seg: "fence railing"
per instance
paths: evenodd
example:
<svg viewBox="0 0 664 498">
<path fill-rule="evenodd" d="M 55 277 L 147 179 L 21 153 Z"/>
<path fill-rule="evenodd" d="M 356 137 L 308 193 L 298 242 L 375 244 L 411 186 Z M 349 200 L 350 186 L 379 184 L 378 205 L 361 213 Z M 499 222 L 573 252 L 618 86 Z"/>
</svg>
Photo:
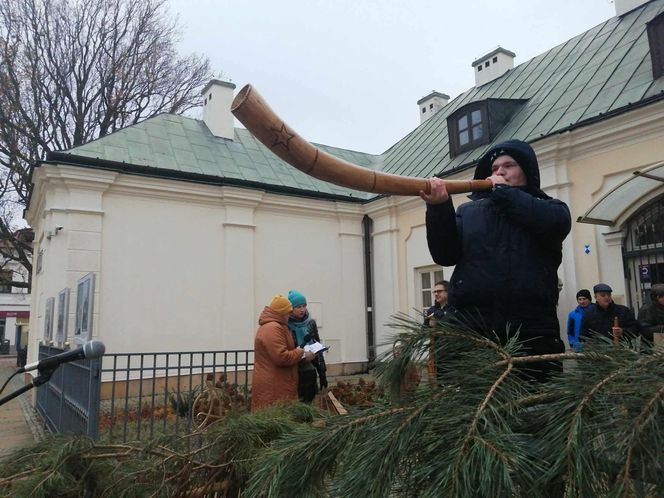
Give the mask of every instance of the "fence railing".
<svg viewBox="0 0 664 498">
<path fill-rule="evenodd" d="M 253 364 L 253 350 L 234 350 L 230 351 L 215 351 L 106 354 L 102 359 L 99 417 L 99 439 L 111 442 L 145 439 L 165 434 L 176 434 L 189 433 L 203 422 L 194 412 L 205 400 L 206 386 L 216 385 L 217 391 L 223 393 L 224 401 L 238 408 L 248 408 L 250 377 Z M 199 406 L 193 407 L 198 398 Z"/>
<path fill-rule="evenodd" d="M 100 370 L 101 364 L 100 359 L 92 359 L 62 364 L 54 371 L 48 383 L 38 388 L 36 396 L 36 408 L 50 432 L 65 432 L 83 434 L 96 438 L 98 425 L 97 421 L 99 404 Z M 62 349 L 44 345 L 39 346 L 39 360 L 61 353 Z"/>
</svg>

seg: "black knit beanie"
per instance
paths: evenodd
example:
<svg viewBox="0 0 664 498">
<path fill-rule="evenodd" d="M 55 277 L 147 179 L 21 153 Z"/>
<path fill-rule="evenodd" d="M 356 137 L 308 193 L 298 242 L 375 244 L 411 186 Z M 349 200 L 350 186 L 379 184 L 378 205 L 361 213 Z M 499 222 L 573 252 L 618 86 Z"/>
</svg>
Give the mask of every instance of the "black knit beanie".
<svg viewBox="0 0 664 498">
<path fill-rule="evenodd" d="M 592 300 L 590 291 L 587 289 L 580 289 L 576 294 L 576 299 L 578 299 L 580 297 L 585 297 L 590 300 Z"/>
</svg>

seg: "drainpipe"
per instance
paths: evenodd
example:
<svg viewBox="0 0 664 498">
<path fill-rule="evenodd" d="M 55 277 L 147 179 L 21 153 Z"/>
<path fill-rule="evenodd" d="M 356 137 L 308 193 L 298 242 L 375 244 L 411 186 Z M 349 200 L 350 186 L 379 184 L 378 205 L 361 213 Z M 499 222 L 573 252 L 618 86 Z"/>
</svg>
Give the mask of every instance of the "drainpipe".
<svg viewBox="0 0 664 498">
<path fill-rule="evenodd" d="M 373 307 L 373 246 L 372 241 L 373 220 L 365 214 L 362 221 L 363 237 L 364 259 L 365 289 L 366 315 L 367 344 L 368 358 L 370 364 L 375 360 L 375 333 Z"/>
</svg>

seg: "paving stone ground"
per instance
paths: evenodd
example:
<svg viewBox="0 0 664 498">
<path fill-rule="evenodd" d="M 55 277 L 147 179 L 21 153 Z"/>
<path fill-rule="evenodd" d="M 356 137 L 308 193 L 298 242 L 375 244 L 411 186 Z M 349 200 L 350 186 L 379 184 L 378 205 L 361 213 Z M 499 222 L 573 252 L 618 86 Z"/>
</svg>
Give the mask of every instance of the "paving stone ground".
<svg viewBox="0 0 664 498">
<path fill-rule="evenodd" d="M 44 434 L 43 425 L 32 405 L 31 406 L 33 392 L 29 391 L 0 406 L 0 458 L 23 446 L 30 445 L 42 438 Z M 3 355 L 0 359 L 0 387 L 16 369 L 16 357 Z M 19 374 L 13 378 L 5 388 L 0 397 L 6 396 L 24 385 L 24 374 Z"/>
</svg>

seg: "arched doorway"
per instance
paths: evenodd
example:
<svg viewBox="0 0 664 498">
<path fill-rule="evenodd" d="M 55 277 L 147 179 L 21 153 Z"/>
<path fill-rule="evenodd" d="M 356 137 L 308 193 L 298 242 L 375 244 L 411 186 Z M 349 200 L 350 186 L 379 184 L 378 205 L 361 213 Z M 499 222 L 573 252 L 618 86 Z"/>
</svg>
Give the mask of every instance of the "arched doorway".
<svg viewBox="0 0 664 498">
<path fill-rule="evenodd" d="M 657 283 L 664 283 L 664 194 L 644 205 L 626 223 L 626 235 L 623 246 L 624 266 L 626 270 L 629 304 L 636 312 L 645 303 L 649 302 L 650 297 L 649 290 L 651 286 Z"/>
</svg>

